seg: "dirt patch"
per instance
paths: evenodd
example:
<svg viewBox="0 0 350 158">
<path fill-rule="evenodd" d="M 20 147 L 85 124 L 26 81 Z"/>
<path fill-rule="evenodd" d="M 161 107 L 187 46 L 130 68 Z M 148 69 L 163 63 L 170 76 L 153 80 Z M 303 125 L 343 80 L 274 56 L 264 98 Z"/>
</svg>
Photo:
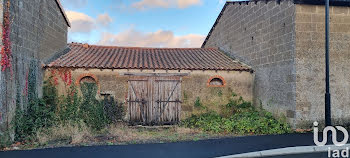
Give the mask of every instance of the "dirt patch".
<svg viewBox="0 0 350 158">
<path fill-rule="evenodd" d="M 23 142 L 14 144 L 3 150 L 20 150 L 41 148 L 45 148 L 77 146 L 111 145 L 139 144 L 150 143 L 162 143 L 184 141 L 194 141 L 208 139 L 227 137 L 232 137 L 235 135 L 223 134 L 217 134 L 205 132 L 195 129 L 186 128 L 177 126 L 161 126 L 157 127 L 141 126 L 129 126 L 124 123 L 115 123 L 99 132 L 94 132 L 90 130 L 83 125 L 78 126 L 70 124 L 63 126 L 58 126 L 38 132 L 33 142 Z"/>
</svg>

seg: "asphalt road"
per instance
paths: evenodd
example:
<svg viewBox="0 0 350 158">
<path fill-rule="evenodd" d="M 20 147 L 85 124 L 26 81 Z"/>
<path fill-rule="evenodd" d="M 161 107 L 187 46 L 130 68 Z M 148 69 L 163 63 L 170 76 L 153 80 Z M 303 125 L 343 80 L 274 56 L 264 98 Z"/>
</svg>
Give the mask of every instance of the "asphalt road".
<svg viewBox="0 0 350 158">
<path fill-rule="evenodd" d="M 80 147 L 44 149 L 25 151 L 14 151 L 0 152 L 0 158 L 72 158 L 77 158 L 81 157 L 88 158 L 93 158 L 97 157 L 102 158 L 138 157 L 165 158 L 205 158 L 223 156 L 235 154 L 280 148 L 298 146 L 303 146 L 314 145 L 312 132 L 309 134 L 291 134 L 285 135 L 263 136 L 254 136 L 220 139 L 197 141 L 157 144 L 140 144 L 130 145 L 108 146 Z"/>
</svg>

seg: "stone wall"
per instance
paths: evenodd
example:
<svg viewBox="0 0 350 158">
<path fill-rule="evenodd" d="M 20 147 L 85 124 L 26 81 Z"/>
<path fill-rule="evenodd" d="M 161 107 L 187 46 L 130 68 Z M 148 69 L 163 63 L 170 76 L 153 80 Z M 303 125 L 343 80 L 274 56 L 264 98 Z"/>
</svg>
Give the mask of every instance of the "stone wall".
<svg viewBox="0 0 350 158">
<path fill-rule="evenodd" d="M 2 115 L 0 123 L 0 132 L 8 128 L 12 119 L 17 105 L 22 108 L 25 108 L 28 103 L 28 99 L 40 96 L 43 76 L 41 65 L 54 54 L 64 49 L 67 43 L 67 30 L 68 26 L 55 0 L 37 0 L 33 1 L 21 0 L 10 0 L 11 4 L 10 10 L 11 28 L 11 34 L 10 38 L 12 45 L 12 71 L 8 69 L 1 74 L 1 82 L 0 111 Z M 5 5 L 8 0 L 3 0 L 1 4 Z"/>
<path fill-rule="evenodd" d="M 258 1 L 260 2 L 238 3 L 228 3 L 222 15 L 206 43 L 203 47 L 217 47 L 228 53 L 231 57 L 236 58 L 253 67 L 255 72 L 254 89 L 254 101 L 256 106 L 262 104 L 264 108 L 278 115 L 282 114 L 289 118 L 290 122 L 294 125 L 296 98 L 295 100 L 296 89 L 295 85 L 296 79 L 295 64 L 294 60 L 295 54 L 294 46 L 295 48 L 295 6 L 293 2 L 289 1 L 281 1 L 281 4 L 274 1 Z"/>
<path fill-rule="evenodd" d="M 189 73 L 190 75 L 182 78 L 182 108 L 181 118 L 185 118 L 191 116 L 192 114 L 196 114 L 207 111 L 205 109 L 199 108 L 194 106 L 195 100 L 199 97 L 203 106 L 210 110 L 221 112 L 221 106 L 227 104 L 230 97 L 233 92 L 247 101 L 252 101 L 253 81 L 253 74 L 249 72 L 229 71 L 189 71 L 185 70 L 180 72 L 181 73 Z M 98 69 L 76 69 L 72 71 L 72 78 L 74 83 L 79 83 L 79 79 L 85 76 L 90 76 L 95 78 L 99 88 L 99 92 L 111 94 L 119 102 L 123 102 L 125 103 L 128 91 L 128 76 L 123 76 L 123 74 L 127 72 L 141 73 L 180 73 L 177 70 L 155 70 L 157 71 L 149 70 L 114 70 L 114 71 L 106 69 L 102 70 Z M 217 75 L 223 77 L 227 85 L 223 87 L 208 87 L 207 84 L 210 78 Z M 60 78 L 58 88 L 59 94 L 64 94 L 66 91 L 66 87 Z M 48 69 L 45 76 L 47 77 L 51 75 L 51 70 Z M 127 103 L 123 105 L 127 107 Z"/>
<path fill-rule="evenodd" d="M 324 118 L 325 73 L 325 21 L 325 10 L 324 6 L 306 5 L 296 5 L 296 56 L 295 61 L 296 65 L 297 79 L 296 85 L 297 93 L 296 98 L 297 102 L 296 107 L 296 119 L 300 125 L 311 125 L 311 121 L 317 120 L 323 122 Z M 350 7 L 330 7 L 330 74 L 332 105 L 332 118 L 338 123 L 348 123 L 350 118 L 350 109 L 348 108 L 350 104 L 350 61 Z"/>
<path fill-rule="evenodd" d="M 188 77 L 183 77 L 182 82 L 182 96 L 183 100 L 182 109 L 182 119 L 190 116 L 193 114 L 197 114 L 212 110 L 221 113 L 223 108 L 221 107 L 227 104 L 233 93 L 237 94 L 238 96 L 242 96 L 244 100 L 252 102 L 253 96 L 253 85 L 254 75 L 249 72 L 240 72 L 234 71 L 230 72 L 222 71 L 214 72 L 216 71 L 192 71 Z M 208 80 L 213 76 L 222 76 L 226 83 L 225 87 L 209 87 L 207 84 Z M 193 105 L 198 97 L 203 107 L 197 107 Z"/>
</svg>

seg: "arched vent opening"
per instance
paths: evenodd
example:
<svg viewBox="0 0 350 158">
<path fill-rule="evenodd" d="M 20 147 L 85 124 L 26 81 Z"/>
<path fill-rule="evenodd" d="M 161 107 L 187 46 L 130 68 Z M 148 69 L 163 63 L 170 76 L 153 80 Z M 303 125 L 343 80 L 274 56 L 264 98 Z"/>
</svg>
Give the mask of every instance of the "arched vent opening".
<svg viewBox="0 0 350 158">
<path fill-rule="evenodd" d="M 99 92 L 99 89 L 98 84 L 95 78 L 91 76 L 86 76 L 82 78 L 81 78 L 79 82 L 80 85 L 80 89 L 82 93 L 84 98 L 90 99 L 94 99 Z"/>
<path fill-rule="evenodd" d="M 92 77 L 90 76 L 85 76 L 87 77 L 83 77 L 80 81 L 80 84 L 86 83 L 93 84 L 97 84 L 96 80 Z"/>
<path fill-rule="evenodd" d="M 212 87 L 223 87 L 227 84 L 226 83 L 223 77 L 219 76 L 214 76 L 210 78 L 207 83 L 207 86 Z"/>
<path fill-rule="evenodd" d="M 209 83 L 209 85 L 214 86 L 223 86 L 224 84 L 223 80 L 219 78 L 213 78 Z"/>
</svg>

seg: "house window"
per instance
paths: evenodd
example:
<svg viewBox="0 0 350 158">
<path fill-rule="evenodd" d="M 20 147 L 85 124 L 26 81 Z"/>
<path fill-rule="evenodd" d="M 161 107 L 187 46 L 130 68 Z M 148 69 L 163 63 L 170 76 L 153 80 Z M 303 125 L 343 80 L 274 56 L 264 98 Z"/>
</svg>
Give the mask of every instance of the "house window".
<svg viewBox="0 0 350 158">
<path fill-rule="evenodd" d="M 211 77 L 208 81 L 207 86 L 210 87 L 223 87 L 227 84 L 226 83 L 223 77 L 219 76 L 215 76 Z"/>
</svg>

